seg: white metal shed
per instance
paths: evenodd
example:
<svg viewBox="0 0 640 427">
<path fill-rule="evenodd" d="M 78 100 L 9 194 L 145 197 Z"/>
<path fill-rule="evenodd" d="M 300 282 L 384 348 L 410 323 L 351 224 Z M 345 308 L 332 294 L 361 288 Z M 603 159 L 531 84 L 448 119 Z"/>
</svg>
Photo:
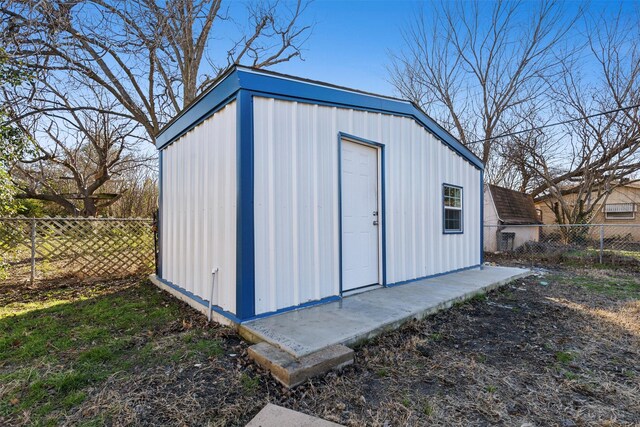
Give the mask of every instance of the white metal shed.
<svg viewBox="0 0 640 427">
<path fill-rule="evenodd" d="M 160 200 L 158 284 L 204 312 L 210 303 L 218 321 L 234 323 L 338 299 L 350 293 L 380 286 L 393 286 L 465 269 L 478 268 L 482 263 L 483 166 L 480 160 L 411 102 L 240 66 L 231 68 L 218 82 L 164 128 L 156 140 L 160 155 Z M 218 270 L 218 280 L 213 290 L 212 270 Z"/>
</svg>

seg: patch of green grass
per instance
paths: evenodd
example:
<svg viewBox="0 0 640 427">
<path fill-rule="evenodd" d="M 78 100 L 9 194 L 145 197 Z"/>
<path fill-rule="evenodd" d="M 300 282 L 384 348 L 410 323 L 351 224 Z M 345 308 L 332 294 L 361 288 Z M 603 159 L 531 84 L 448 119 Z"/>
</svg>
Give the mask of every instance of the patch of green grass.
<svg viewBox="0 0 640 427">
<path fill-rule="evenodd" d="M 607 258 L 612 257 L 625 257 L 634 258 L 640 260 L 640 251 L 633 251 L 617 249 L 614 250 L 606 249 L 603 252 L 604 258 L 603 256 L 604 265 L 611 267 L 617 267 L 615 264 L 607 263 Z M 595 258 L 599 257 L 600 253 L 600 249 L 589 249 L 568 251 L 564 256 L 575 258 L 586 258 L 590 257 Z"/>
<path fill-rule="evenodd" d="M 203 355 L 208 358 L 221 356 L 224 353 L 222 345 L 219 340 L 204 337 L 199 340 L 192 343 L 189 347 L 192 352 Z"/>
<path fill-rule="evenodd" d="M 640 299 L 640 281 L 633 279 L 611 279 L 599 280 L 581 277 L 574 278 L 573 283 L 577 285 L 598 293 L 604 294 L 612 297 L 626 299 Z"/>
<path fill-rule="evenodd" d="M 431 339 L 436 342 L 442 341 L 444 338 L 443 334 L 439 333 L 432 333 L 430 336 Z"/>
<path fill-rule="evenodd" d="M 388 375 L 389 374 L 387 369 L 385 368 L 381 368 L 376 371 L 376 376 L 380 378 L 387 377 Z"/>
<path fill-rule="evenodd" d="M 566 364 L 571 362 L 575 359 L 575 355 L 573 353 L 569 352 L 561 351 L 557 351 L 555 355 L 556 359 L 558 362 Z"/>
<path fill-rule="evenodd" d="M 79 362 L 95 364 L 105 363 L 110 361 L 117 357 L 117 352 L 114 352 L 109 346 L 105 345 L 103 346 L 99 346 L 80 352 L 77 359 Z"/>
<path fill-rule="evenodd" d="M 497 391 L 497 387 L 493 385 L 489 385 L 485 387 L 485 390 L 489 393 L 495 393 Z"/>
<path fill-rule="evenodd" d="M 254 393 L 257 389 L 259 385 L 259 379 L 257 376 L 253 377 L 246 373 L 243 373 L 240 378 L 240 381 L 242 386 L 245 391 L 246 392 L 250 393 Z"/>
<path fill-rule="evenodd" d="M 424 402 L 422 406 L 422 412 L 425 416 L 429 417 L 434 413 L 434 409 L 430 402 L 426 401 L 428 402 Z"/>
<path fill-rule="evenodd" d="M 70 370 L 52 374 L 43 381 L 43 386 L 48 390 L 54 390 L 65 395 L 80 389 L 92 381 L 94 376 L 87 370 Z"/>
<path fill-rule="evenodd" d="M 548 278 L 563 284 L 567 284 L 581 287 L 592 292 L 606 295 L 618 299 L 640 299 L 640 278 L 629 276 L 625 276 L 619 277 L 613 274 L 607 274 L 603 276 L 593 277 L 586 275 L 553 275 Z"/>
<path fill-rule="evenodd" d="M 506 290 L 502 292 L 502 296 L 503 298 L 508 300 L 512 300 L 516 299 L 516 296 L 512 291 Z"/>
<path fill-rule="evenodd" d="M 401 401 L 401 403 L 404 407 L 408 407 L 407 408 L 411 406 L 411 401 L 408 396 L 405 396 Z"/>
<path fill-rule="evenodd" d="M 55 296 L 50 300 L 44 296 L 42 301 L 31 302 L 0 307 L 0 359 L 4 364 L 0 379 L 0 383 L 6 385 L 5 392 L 0 398 L 0 417 L 11 417 L 28 410 L 33 424 L 55 423 L 62 410 L 68 410 L 82 403 L 87 397 L 88 389 L 103 381 L 114 373 L 124 371 L 134 366 L 140 367 L 149 366 L 182 350 L 181 346 L 169 349 L 169 353 L 155 350 L 148 340 L 148 333 L 176 320 L 180 314 L 179 305 L 169 300 L 149 284 L 136 284 L 112 293 L 108 287 L 82 289 L 80 297 L 77 293 L 51 292 Z M 195 354 L 211 357 L 222 354 L 223 349 L 219 341 L 199 337 L 186 347 Z"/>
<path fill-rule="evenodd" d="M 176 362 L 187 359 L 190 360 L 198 360 L 215 358 L 224 355 L 224 350 L 221 341 L 207 336 L 200 331 L 191 331 L 181 336 L 176 348 L 169 356 L 170 361 Z"/>
<path fill-rule="evenodd" d="M 575 380 L 579 378 L 578 374 L 575 373 L 570 371 L 564 371 L 563 374 L 566 379 L 571 380 Z"/>
<path fill-rule="evenodd" d="M 464 307 L 477 302 L 482 302 L 486 301 L 488 297 L 487 297 L 486 293 L 481 293 L 475 295 L 470 298 L 466 299 L 462 299 L 455 301 L 452 305 L 453 308 L 459 308 Z"/>
<path fill-rule="evenodd" d="M 486 293 L 481 293 L 474 296 L 470 299 L 469 298 L 469 302 L 482 302 L 486 301 L 488 297 L 487 297 Z"/>
<path fill-rule="evenodd" d="M 62 401 L 63 405 L 67 408 L 71 408 L 80 404 L 86 399 L 86 394 L 85 392 L 80 390 L 81 391 L 76 391 L 68 394 Z"/>
</svg>

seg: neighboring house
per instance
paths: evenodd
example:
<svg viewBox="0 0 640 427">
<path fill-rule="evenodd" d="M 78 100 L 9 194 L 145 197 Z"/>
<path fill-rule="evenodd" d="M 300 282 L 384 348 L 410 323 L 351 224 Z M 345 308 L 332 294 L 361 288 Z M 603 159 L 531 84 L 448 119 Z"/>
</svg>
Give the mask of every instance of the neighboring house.
<svg viewBox="0 0 640 427">
<path fill-rule="evenodd" d="M 539 238 L 539 231 L 541 222 L 532 197 L 526 194 L 498 186 L 487 184 L 484 188 L 484 251 L 491 252 L 513 250 L 527 242 L 532 241 L 536 242 Z"/>
<path fill-rule="evenodd" d="M 481 267 L 482 260 L 482 181 L 483 165 L 479 159 L 411 102 L 240 66 L 231 68 L 217 83 L 163 129 L 156 139 L 160 155 L 160 185 L 159 270 L 155 282 L 205 313 L 210 301 L 217 321 L 234 324 L 258 317 L 339 299 L 354 290 L 399 285 L 444 273 Z M 218 281 L 212 280 L 212 271 L 217 269 Z"/>
<path fill-rule="evenodd" d="M 634 241 L 640 241 L 640 183 L 633 183 L 615 187 L 602 203 L 599 204 L 594 210 L 594 216 L 589 223 L 594 224 L 603 224 L 608 226 L 603 229 L 606 238 L 627 238 Z M 554 201 L 542 199 L 536 202 L 536 207 L 541 213 L 543 224 L 556 224 L 557 222 L 553 209 Z"/>
</svg>

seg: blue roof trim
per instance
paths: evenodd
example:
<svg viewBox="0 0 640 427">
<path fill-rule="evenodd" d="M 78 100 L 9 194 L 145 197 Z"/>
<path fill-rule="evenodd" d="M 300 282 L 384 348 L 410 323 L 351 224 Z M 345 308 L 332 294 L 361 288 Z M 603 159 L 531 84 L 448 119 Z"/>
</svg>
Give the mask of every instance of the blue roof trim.
<svg viewBox="0 0 640 427">
<path fill-rule="evenodd" d="M 313 102 L 329 103 L 338 106 L 353 107 L 370 111 L 401 115 L 413 118 L 452 149 L 482 171 L 484 166 L 478 157 L 411 102 L 333 86 L 325 83 L 307 81 L 294 77 L 278 75 L 273 73 L 236 66 L 222 76 L 218 83 L 205 93 L 160 132 L 156 139 L 156 147 L 161 148 L 202 121 L 220 104 L 232 96 L 240 89 L 244 89 L 269 95 L 280 95 Z"/>
<path fill-rule="evenodd" d="M 485 169 L 481 160 L 455 138 L 413 104 L 408 101 L 403 101 L 391 98 L 358 92 L 295 79 L 288 77 L 283 77 L 254 70 L 249 70 L 237 68 L 238 75 L 241 87 L 254 91 L 277 95 L 284 95 L 307 100 L 329 102 L 347 107 L 354 106 L 373 111 L 399 114 L 412 117 L 479 169 Z"/>
<path fill-rule="evenodd" d="M 167 145 L 203 121 L 231 100 L 239 89 L 238 70 L 232 68 L 232 71 L 222 77 L 220 81 L 188 107 L 171 120 L 156 136 L 156 148 L 160 149 Z"/>
</svg>

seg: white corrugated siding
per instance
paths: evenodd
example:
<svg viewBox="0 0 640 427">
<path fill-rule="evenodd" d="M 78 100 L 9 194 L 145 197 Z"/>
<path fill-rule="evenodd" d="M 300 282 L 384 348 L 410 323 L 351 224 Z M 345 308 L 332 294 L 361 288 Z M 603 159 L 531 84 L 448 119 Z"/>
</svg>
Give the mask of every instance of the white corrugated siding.
<svg viewBox="0 0 640 427">
<path fill-rule="evenodd" d="M 219 282 L 212 302 L 228 311 L 235 313 L 236 265 L 236 206 L 237 202 L 236 153 L 236 103 L 232 102 L 164 149 L 162 155 L 162 266 L 161 277 L 208 301 L 212 279 L 211 270 L 219 267 Z"/>
<path fill-rule="evenodd" d="M 254 101 L 256 314 L 267 312 L 339 294 L 338 131 L 385 144 L 386 228 L 386 250 L 387 284 L 395 283 L 480 264 L 480 171 L 438 140 L 412 119 L 397 116 L 255 97 Z M 442 183 L 463 186 L 464 210 L 464 234 L 442 235 Z"/>
</svg>

